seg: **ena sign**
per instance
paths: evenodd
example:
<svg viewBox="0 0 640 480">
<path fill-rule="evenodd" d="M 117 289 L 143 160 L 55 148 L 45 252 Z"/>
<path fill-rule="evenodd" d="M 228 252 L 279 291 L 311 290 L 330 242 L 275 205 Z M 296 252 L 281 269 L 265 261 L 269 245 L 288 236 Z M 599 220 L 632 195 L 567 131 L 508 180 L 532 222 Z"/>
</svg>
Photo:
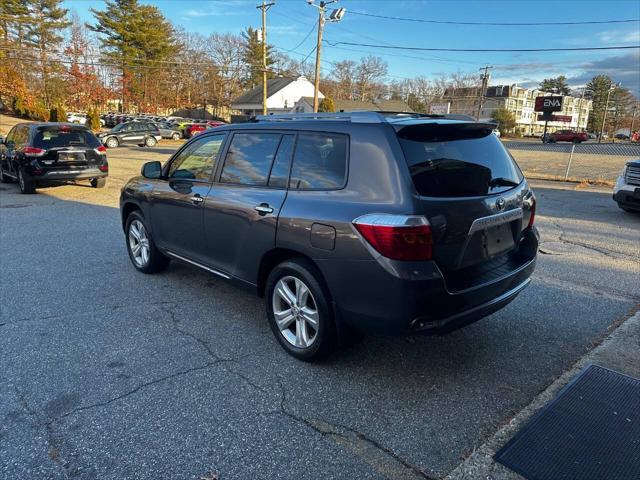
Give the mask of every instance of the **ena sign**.
<svg viewBox="0 0 640 480">
<path fill-rule="evenodd" d="M 562 110 L 563 96 L 540 96 L 535 99 L 535 112 L 554 112 Z"/>
</svg>

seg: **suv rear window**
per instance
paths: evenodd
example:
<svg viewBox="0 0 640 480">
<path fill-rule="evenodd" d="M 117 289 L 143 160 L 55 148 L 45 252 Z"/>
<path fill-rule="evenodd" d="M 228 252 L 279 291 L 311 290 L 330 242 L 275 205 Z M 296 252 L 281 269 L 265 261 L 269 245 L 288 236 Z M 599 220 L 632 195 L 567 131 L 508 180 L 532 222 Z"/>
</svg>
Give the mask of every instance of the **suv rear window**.
<svg viewBox="0 0 640 480">
<path fill-rule="evenodd" d="M 346 170 L 348 146 L 348 138 L 345 134 L 323 133 L 299 133 L 295 151 L 289 186 L 289 188 L 296 189 L 330 190 L 344 188 L 346 177 Z"/>
<path fill-rule="evenodd" d="M 82 147 L 95 148 L 102 144 L 93 133 L 87 129 L 74 127 L 65 127 L 53 126 L 51 127 L 41 127 L 37 129 L 33 141 L 33 147 L 45 149 L 68 147 Z"/>
<path fill-rule="evenodd" d="M 438 197 L 455 197 L 478 196 L 500 193 L 520 184 L 523 177 L 516 163 L 497 137 L 491 133 L 494 126 L 487 124 L 469 123 L 449 124 L 423 123 L 400 127 L 397 133 L 416 189 L 420 195 Z"/>
</svg>

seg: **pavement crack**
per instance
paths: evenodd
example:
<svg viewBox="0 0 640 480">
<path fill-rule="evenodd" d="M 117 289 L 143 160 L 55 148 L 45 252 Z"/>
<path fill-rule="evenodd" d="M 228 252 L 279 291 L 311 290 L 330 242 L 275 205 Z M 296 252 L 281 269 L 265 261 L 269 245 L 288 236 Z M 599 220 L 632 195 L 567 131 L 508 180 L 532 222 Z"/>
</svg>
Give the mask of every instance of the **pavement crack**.
<svg viewBox="0 0 640 480">
<path fill-rule="evenodd" d="M 552 222 L 561 232 L 558 238 L 560 242 L 565 244 L 572 245 L 584 248 L 601 254 L 611 258 L 620 259 L 625 259 L 629 258 L 628 256 L 619 252 L 601 247 L 596 247 L 587 243 L 581 242 L 575 240 L 571 240 L 566 237 L 567 234 L 562 226 L 557 222 Z"/>
<path fill-rule="evenodd" d="M 51 420 L 52 423 L 79 412 L 96 408 L 104 407 L 135 394 L 141 390 L 151 386 L 159 384 L 169 380 L 195 372 L 207 369 L 219 362 L 211 362 L 200 366 L 191 368 L 160 377 L 151 381 L 140 384 L 136 387 L 120 395 L 116 396 L 104 401 L 82 406 L 75 408 Z"/>
<path fill-rule="evenodd" d="M 281 391 L 279 408 L 277 412 L 311 429 L 323 437 L 330 437 L 338 444 L 352 451 L 362 460 L 374 468 L 380 473 L 387 478 L 413 480 L 417 479 L 426 480 L 436 480 L 436 477 L 431 476 L 426 472 L 389 448 L 354 428 L 328 421 L 324 418 L 316 419 L 308 419 L 293 412 L 287 408 L 286 390 L 279 375 L 277 381 Z"/>
<path fill-rule="evenodd" d="M 165 303 L 160 305 L 160 309 L 169 315 L 173 326 L 176 331 L 182 335 L 190 338 L 199 344 L 204 351 L 216 362 L 231 361 L 231 359 L 222 357 L 215 353 L 207 342 L 191 332 L 185 329 L 177 318 L 175 309 L 177 308 L 177 303 Z"/>
</svg>

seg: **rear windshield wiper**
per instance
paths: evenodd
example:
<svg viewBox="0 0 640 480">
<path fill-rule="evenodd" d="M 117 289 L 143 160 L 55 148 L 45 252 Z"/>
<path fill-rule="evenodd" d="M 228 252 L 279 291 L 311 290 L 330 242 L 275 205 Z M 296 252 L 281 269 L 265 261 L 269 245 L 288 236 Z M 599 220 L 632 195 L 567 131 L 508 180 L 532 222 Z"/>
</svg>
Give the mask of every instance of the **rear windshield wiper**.
<svg viewBox="0 0 640 480">
<path fill-rule="evenodd" d="M 496 177 L 491 180 L 489 184 L 490 187 L 503 186 L 514 186 L 514 187 L 519 185 L 519 182 L 514 181 L 506 178 L 504 177 Z"/>
</svg>

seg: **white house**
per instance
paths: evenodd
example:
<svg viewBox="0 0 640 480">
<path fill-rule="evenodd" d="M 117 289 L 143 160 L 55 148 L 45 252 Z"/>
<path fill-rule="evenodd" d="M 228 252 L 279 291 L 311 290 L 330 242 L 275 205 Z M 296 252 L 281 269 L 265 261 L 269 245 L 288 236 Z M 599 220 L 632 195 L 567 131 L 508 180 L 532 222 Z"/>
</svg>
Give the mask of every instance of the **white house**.
<svg viewBox="0 0 640 480">
<path fill-rule="evenodd" d="M 312 97 L 314 93 L 314 85 L 304 75 L 296 78 L 278 78 L 267 80 L 267 110 L 269 114 L 274 113 L 288 113 L 302 97 Z M 231 105 L 232 109 L 241 111 L 245 115 L 251 115 L 262 114 L 263 86 L 259 86 L 237 98 Z M 323 94 L 319 91 L 319 99 L 325 98 Z"/>
</svg>

